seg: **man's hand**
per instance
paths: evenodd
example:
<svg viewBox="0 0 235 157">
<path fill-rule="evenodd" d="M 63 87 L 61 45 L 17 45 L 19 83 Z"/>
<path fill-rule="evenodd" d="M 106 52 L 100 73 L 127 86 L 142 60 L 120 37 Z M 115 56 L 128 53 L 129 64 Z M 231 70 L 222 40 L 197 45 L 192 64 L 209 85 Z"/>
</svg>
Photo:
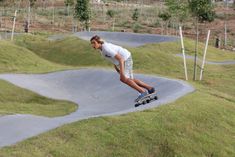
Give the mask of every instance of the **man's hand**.
<svg viewBox="0 0 235 157">
<path fill-rule="evenodd" d="M 114 65 L 115 69 L 119 74 L 120 72 L 120 71 L 116 65 Z"/>
</svg>

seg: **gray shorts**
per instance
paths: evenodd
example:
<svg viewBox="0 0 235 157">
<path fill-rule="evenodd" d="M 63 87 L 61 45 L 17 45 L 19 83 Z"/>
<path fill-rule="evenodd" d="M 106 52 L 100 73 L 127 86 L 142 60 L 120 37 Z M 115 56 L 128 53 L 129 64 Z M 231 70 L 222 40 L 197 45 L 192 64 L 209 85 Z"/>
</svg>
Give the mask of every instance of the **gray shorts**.
<svg viewBox="0 0 235 157">
<path fill-rule="evenodd" d="M 133 75 L 133 61 L 131 55 L 124 63 L 124 73 L 127 78 L 133 79 L 134 78 Z M 120 68 L 119 64 L 117 67 L 120 69 Z"/>
</svg>

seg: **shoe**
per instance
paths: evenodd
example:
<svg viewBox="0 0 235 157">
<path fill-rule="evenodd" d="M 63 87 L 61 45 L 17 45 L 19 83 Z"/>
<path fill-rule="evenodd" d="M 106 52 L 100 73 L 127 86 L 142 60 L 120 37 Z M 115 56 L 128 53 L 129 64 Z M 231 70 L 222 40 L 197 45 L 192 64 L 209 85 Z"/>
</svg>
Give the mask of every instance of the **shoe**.
<svg viewBox="0 0 235 157">
<path fill-rule="evenodd" d="M 155 88 L 154 87 L 149 90 L 148 91 L 149 94 L 151 94 L 155 92 Z"/>
<path fill-rule="evenodd" d="M 139 100 L 148 95 L 148 91 L 144 91 L 146 92 L 140 93 L 140 94 L 137 98 L 136 100 L 135 98 L 135 102 L 139 101 Z"/>
</svg>

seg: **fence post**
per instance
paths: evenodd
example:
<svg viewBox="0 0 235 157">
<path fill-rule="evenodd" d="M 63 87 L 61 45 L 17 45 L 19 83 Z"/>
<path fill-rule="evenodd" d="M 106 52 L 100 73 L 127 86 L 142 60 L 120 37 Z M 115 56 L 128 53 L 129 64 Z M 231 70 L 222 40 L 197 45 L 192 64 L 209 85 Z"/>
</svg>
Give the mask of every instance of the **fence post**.
<svg viewBox="0 0 235 157">
<path fill-rule="evenodd" d="M 15 10 L 15 13 L 13 19 L 13 24 L 11 37 L 11 41 L 13 41 L 14 34 L 15 26 L 16 16 L 17 14 L 17 10 Z"/>
<path fill-rule="evenodd" d="M 207 38 L 205 47 L 204 52 L 204 54 L 201 68 L 200 77 L 200 82 L 202 80 L 202 76 L 203 74 L 205 61 L 206 57 L 206 53 L 207 51 L 208 45 L 210 34 L 210 30 L 208 30 Z"/>
<path fill-rule="evenodd" d="M 184 44 L 183 40 L 182 29 L 180 25 L 179 30 L 180 32 L 181 46 L 183 56 L 184 64 L 185 75 L 185 79 L 188 80 L 187 69 L 186 63 L 185 52 Z"/>
</svg>

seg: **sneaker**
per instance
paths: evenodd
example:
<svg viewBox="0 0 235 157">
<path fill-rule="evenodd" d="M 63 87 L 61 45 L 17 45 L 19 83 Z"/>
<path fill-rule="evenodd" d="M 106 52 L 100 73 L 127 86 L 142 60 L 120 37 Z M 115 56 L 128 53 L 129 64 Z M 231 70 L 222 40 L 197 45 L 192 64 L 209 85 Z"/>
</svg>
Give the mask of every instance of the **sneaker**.
<svg viewBox="0 0 235 157">
<path fill-rule="evenodd" d="M 149 90 L 148 91 L 149 94 L 151 94 L 155 92 L 155 88 L 154 87 Z"/>
<path fill-rule="evenodd" d="M 148 95 L 148 92 L 146 91 L 142 93 L 140 93 L 140 94 L 137 98 L 136 100 L 135 98 L 135 102 L 139 101 L 141 99 L 147 95 Z"/>
</svg>

